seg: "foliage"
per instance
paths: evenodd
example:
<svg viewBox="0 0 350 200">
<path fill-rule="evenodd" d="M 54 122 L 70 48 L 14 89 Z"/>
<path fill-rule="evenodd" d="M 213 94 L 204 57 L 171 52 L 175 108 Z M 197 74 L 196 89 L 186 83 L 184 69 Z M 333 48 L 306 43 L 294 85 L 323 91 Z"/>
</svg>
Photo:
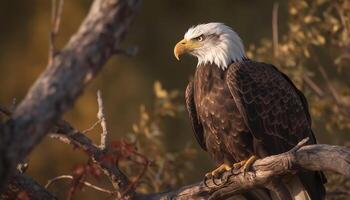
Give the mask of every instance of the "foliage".
<svg viewBox="0 0 350 200">
<path fill-rule="evenodd" d="M 350 100 L 349 79 L 345 77 L 349 75 L 350 53 L 350 2 L 346 0 L 318 0 L 314 1 L 306 0 L 290 0 L 288 8 L 289 13 L 288 28 L 287 32 L 283 34 L 277 48 L 277 56 L 272 55 L 274 45 L 272 40 L 264 38 L 258 46 L 252 45 L 249 47 L 248 56 L 260 60 L 268 61 L 273 63 L 292 78 L 295 83 L 304 91 L 309 101 L 310 107 L 317 130 L 326 130 L 330 133 L 350 131 Z"/>
<path fill-rule="evenodd" d="M 350 100 L 349 79 L 345 77 L 349 76 L 350 52 L 350 1 L 344 0 L 311 0 L 290 0 L 288 8 L 289 13 L 288 28 L 287 32 L 283 34 L 282 38 L 277 46 L 271 39 L 263 39 L 258 46 L 252 45 L 249 47 L 248 56 L 258 60 L 265 60 L 273 63 L 283 71 L 288 74 L 308 98 L 310 108 L 315 124 L 316 133 L 321 132 L 335 133 L 350 132 Z M 327 174 L 328 180 L 328 191 L 349 191 L 349 180 L 332 174 Z M 274 45 L 277 50 L 277 55 L 273 56 Z"/>
<path fill-rule="evenodd" d="M 174 186 L 178 185 L 184 180 L 186 172 L 192 168 L 193 168 L 192 158 L 196 155 L 196 151 L 188 144 L 184 144 L 182 152 L 169 152 L 164 141 L 164 133 L 162 129 L 162 121 L 168 117 L 174 118 L 180 113 L 184 111 L 183 102 L 178 103 L 179 95 L 178 91 L 174 90 L 169 92 L 162 88 L 161 83 L 157 81 L 154 85 L 155 100 L 154 107 L 148 111 L 144 105 L 140 105 L 140 114 L 139 121 L 132 126 L 133 131 L 127 135 L 130 141 L 135 144 L 139 153 L 147 156 L 151 163 L 141 180 L 141 185 L 137 189 L 143 192 L 159 192 Z M 123 167 L 128 171 L 128 174 L 135 174 L 135 166 L 131 165 Z"/>
</svg>

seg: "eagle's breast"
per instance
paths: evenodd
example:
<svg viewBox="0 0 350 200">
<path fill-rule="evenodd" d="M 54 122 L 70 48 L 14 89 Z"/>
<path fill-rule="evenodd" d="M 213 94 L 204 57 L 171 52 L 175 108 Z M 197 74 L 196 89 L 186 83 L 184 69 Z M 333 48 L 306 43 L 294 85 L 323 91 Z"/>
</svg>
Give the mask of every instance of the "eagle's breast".
<svg viewBox="0 0 350 200">
<path fill-rule="evenodd" d="M 242 115 L 238 111 L 236 104 L 225 81 L 225 71 L 213 65 L 208 64 L 198 66 L 194 78 L 194 98 L 199 119 L 203 126 L 204 132 L 204 139 L 207 145 L 208 151 L 217 162 L 235 162 L 235 160 L 242 160 L 252 155 L 252 136 L 244 122 Z"/>
</svg>

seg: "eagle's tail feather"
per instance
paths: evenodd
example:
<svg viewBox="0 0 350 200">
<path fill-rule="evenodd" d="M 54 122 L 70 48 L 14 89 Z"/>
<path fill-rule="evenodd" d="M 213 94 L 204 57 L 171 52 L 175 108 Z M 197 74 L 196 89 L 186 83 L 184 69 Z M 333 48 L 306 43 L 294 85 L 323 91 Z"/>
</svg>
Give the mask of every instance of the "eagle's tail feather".
<svg viewBox="0 0 350 200">
<path fill-rule="evenodd" d="M 298 176 L 302 184 L 310 197 L 310 199 L 315 200 L 324 200 L 325 198 L 326 193 L 324 185 L 327 181 L 323 173 L 323 172 L 306 171 L 304 172 L 300 172 L 299 171 Z"/>
<path fill-rule="evenodd" d="M 282 179 L 288 189 L 291 196 L 293 200 L 324 200 L 325 198 L 325 189 L 323 185 L 325 181 L 324 175 L 320 172 L 306 171 L 302 171 L 304 172 L 298 172 L 297 175 L 290 176 L 286 176 Z"/>
<path fill-rule="evenodd" d="M 297 175 L 292 175 L 283 177 L 283 182 L 286 186 L 293 200 L 325 200 L 325 189 L 323 185 L 326 181 L 324 175 L 320 172 L 304 171 L 306 172 L 298 172 Z M 242 195 L 247 200 L 278 200 L 278 197 L 274 194 L 269 192 L 265 189 L 254 189 L 247 192 Z"/>
<path fill-rule="evenodd" d="M 266 189 L 255 189 L 253 190 L 248 191 L 250 192 L 243 193 L 243 195 L 244 199 L 249 200 L 271 200 L 271 198 L 268 190 Z"/>
<path fill-rule="evenodd" d="M 300 180 L 298 176 L 293 176 L 287 181 L 286 185 L 293 200 L 311 200 L 311 199 L 307 191 L 304 186 Z"/>
</svg>

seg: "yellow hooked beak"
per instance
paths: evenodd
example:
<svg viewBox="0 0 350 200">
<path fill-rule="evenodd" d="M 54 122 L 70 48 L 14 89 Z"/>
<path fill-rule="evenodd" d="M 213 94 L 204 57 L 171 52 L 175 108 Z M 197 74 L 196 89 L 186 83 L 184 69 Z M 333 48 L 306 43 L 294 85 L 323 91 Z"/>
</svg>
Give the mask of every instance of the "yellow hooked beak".
<svg viewBox="0 0 350 200">
<path fill-rule="evenodd" d="M 200 47 L 201 45 L 198 43 L 196 41 L 183 39 L 176 44 L 174 48 L 174 54 L 177 60 L 180 60 L 180 56 L 185 53 L 191 52 L 192 51 L 196 48 Z"/>
</svg>

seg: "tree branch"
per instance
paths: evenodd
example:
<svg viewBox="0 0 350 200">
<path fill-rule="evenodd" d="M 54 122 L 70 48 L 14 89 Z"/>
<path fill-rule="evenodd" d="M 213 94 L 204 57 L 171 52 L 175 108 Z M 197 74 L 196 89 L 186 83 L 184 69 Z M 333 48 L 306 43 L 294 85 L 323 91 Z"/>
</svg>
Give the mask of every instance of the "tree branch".
<svg viewBox="0 0 350 200">
<path fill-rule="evenodd" d="M 279 49 L 278 44 L 278 14 L 279 4 L 278 2 L 274 2 L 273 6 L 272 17 L 272 26 L 273 44 L 273 52 L 274 58 L 277 58 Z"/>
<path fill-rule="evenodd" d="M 11 178 L 11 180 L 5 189 L 3 193 L 0 194 L 0 199 L 3 200 L 24 199 L 38 199 L 53 200 L 57 200 L 57 198 L 50 193 L 43 187 L 31 178 L 23 174 L 17 174 Z"/>
<path fill-rule="evenodd" d="M 78 31 L 69 41 L 60 54 L 55 55 L 53 60 L 32 86 L 24 99 L 18 106 L 9 120 L 4 125 L 0 126 L 0 189 L 4 187 L 9 178 L 15 172 L 15 166 L 25 158 L 47 133 L 55 121 L 57 121 L 67 109 L 69 109 L 88 83 L 95 77 L 109 57 L 119 48 L 120 41 L 122 40 L 132 20 L 141 0 L 95 0 L 93 3 L 89 13 L 81 25 Z"/>
<path fill-rule="evenodd" d="M 81 149 L 88 154 L 91 158 L 102 170 L 109 178 L 112 183 L 114 187 L 119 192 L 120 196 L 122 193 L 124 199 L 131 199 L 134 195 L 134 191 L 128 189 L 130 182 L 126 176 L 116 165 L 116 163 L 112 163 L 105 159 L 106 152 L 98 147 L 87 137 L 82 133 L 76 129 L 71 126 L 68 122 L 64 121 L 60 121 L 57 125 L 59 130 L 56 130 L 56 134 L 51 134 L 50 136 L 59 140 L 65 143 L 73 145 L 73 146 Z"/>
<path fill-rule="evenodd" d="M 324 95 L 324 93 L 322 89 L 307 75 L 305 73 L 303 76 L 303 79 L 308 86 L 318 95 L 316 96 L 323 97 Z"/>
<path fill-rule="evenodd" d="M 185 199 L 224 199 L 242 191 L 260 187 L 267 184 L 274 177 L 304 169 L 316 171 L 332 171 L 350 178 L 350 148 L 346 147 L 335 146 L 322 144 L 303 146 L 303 142 L 288 152 L 257 160 L 253 165 L 251 170 L 245 174 L 236 170 L 225 172 L 222 179 L 208 180 L 207 182 L 208 188 L 201 182 L 180 188 L 176 190 L 160 193 L 141 196 L 138 196 L 138 200 L 148 199 L 152 200 L 167 199 L 176 199 L 180 200 Z"/>
<path fill-rule="evenodd" d="M 103 101 L 102 99 L 100 90 L 98 90 L 97 94 L 97 98 L 99 110 L 98 109 L 97 118 L 99 119 L 101 126 L 102 130 L 101 137 L 100 148 L 105 151 L 108 145 L 108 133 L 106 120 L 104 110 Z"/>
<path fill-rule="evenodd" d="M 56 46 L 55 48 L 56 41 L 56 37 L 59 31 L 59 30 L 61 19 L 63 8 L 64 0 L 59 0 L 58 7 L 59 8 L 56 8 L 57 6 L 56 0 L 52 0 L 51 17 L 51 30 L 50 35 L 49 50 L 49 54 L 48 65 L 50 66 L 56 53 Z"/>
<path fill-rule="evenodd" d="M 105 158 L 107 155 L 108 151 L 107 147 L 103 149 L 94 144 L 89 138 L 85 136 L 84 132 L 80 132 L 72 126 L 66 121 L 62 120 L 59 120 L 52 131 L 53 133 L 49 135 L 52 138 L 57 139 L 65 144 L 69 144 L 84 151 L 103 171 L 110 179 L 115 189 L 118 193 L 119 197 L 123 197 L 125 199 L 131 199 L 134 195 L 134 190 L 132 190 L 133 185 L 135 182 L 131 183 L 128 179 L 126 175 L 123 174 L 118 167 L 113 163 L 108 162 Z M 0 112 L 1 112 L 8 116 L 12 116 L 12 112 L 7 108 L 0 105 Z M 101 110 L 102 102 L 102 98 L 98 92 L 98 99 L 99 109 L 98 113 L 103 112 Z M 101 139 L 103 134 L 108 134 L 106 131 L 105 133 L 101 133 Z M 49 181 L 46 188 L 52 183 Z M 108 138 L 108 135 L 104 136 Z M 65 175 L 63 178 L 67 178 Z M 63 176 L 59 176 L 58 178 Z M 52 180 L 55 181 L 55 179 Z"/>
<path fill-rule="evenodd" d="M 82 181 L 81 183 L 85 185 L 84 186 L 91 188 L 98 191 L 112 195 L 115 193 L 115 192 L 99 187 L 93 184 L 86 181 Z M 74 177 L 70 175 L 60 175 L 62 176 L 58 176 L 49 180 L 45 186 L 46 189 L 48 189 L 51 185 L 57 181 L 65 179 L 72 180 L 74 179 Z"/>
</svg>

